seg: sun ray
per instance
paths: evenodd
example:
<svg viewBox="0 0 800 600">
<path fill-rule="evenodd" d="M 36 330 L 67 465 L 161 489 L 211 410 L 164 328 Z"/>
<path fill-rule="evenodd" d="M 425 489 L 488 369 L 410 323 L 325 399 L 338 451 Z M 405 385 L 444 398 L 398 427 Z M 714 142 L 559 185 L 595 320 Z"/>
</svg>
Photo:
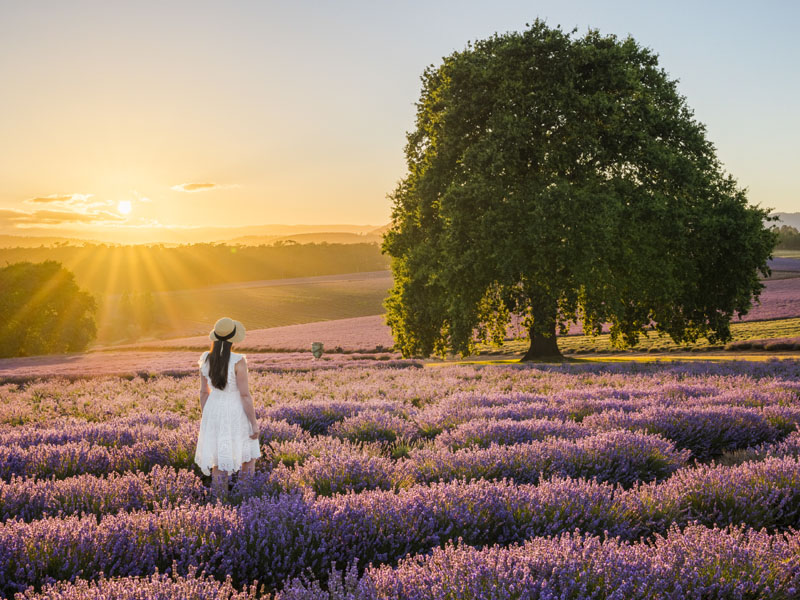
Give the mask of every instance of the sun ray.
<svg viewBox="0 0 800 600">
<path fill-rule="evenodd" d="M 150 247 L 140 254 L 144 268 L 152 280 L 153 284 L 150 288 L 157 291 L 153 291 L 154 309 L 157 314 L 162 313 L 166 318 L 166 324 L 181 322 L 182 316 L 169 300 L 169 296 L 162 292 L 156 290 L 166 290 L 169 286 L 165 276 L 162 272 L 163 262 L 155 260 L 154 252 L 161 253 L 159 249 L 155 247 Z"/>
</svg>

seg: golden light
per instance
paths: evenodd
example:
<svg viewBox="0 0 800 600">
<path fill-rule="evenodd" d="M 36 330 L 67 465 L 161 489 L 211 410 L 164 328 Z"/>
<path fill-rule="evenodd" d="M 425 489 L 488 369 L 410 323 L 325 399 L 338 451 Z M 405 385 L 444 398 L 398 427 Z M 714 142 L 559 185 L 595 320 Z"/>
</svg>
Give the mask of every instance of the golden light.
<svg viewBox="0 0 800 600">
<path fill-rule="evenodd" d="M 117 209 L 120 214 L 125 215 L 129 214 L 132 209 L 132 203 L 127 200 L 122 200 L 118 202 Z"/>
</svg>

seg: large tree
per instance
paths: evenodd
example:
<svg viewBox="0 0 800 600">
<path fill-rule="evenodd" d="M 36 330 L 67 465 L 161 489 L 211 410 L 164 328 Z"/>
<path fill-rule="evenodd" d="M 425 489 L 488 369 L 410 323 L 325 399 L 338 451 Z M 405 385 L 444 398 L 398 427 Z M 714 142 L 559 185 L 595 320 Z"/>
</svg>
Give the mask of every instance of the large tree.
<svg viewBox="0 0 800 600">
<path fill-rule="evenodd" d="M 765 225 L 770 211 L 749 205 L 744 191 L 723 169 L 705 132 L 652 52 L 634 41 L 591 31 L 580 37 L 537 21 L 522 33 L 510 33 L 473 43 L 424 71 L 415 129 L 407 135 L 406 155 L 408 171 L 392 195 L 393 222 L 382 247 L 392 258 L 394 285 L 386 302 L 389 323 L 401 352 L 406 356 L 472 352 L 477 341 L 502 341 L 510 314 L 522 318 L 532 341 L 525 359 L 559 355 L 555 334 L 581 318 L 586 333 L 597 333 L 608 322 L 615 345 L 634 345 L 643 331 L 653 328 L 682 343 L 704 336 L 713 341 L 729 339 L 731 317 L 746 313 L 762 288 L 758 273 L 766 275 L 776 235 Z"/>
<path fill-rule="evenodd" d="M 22 262 L 8 265 L 0 270 L 0 357 L 23 356 L 54 353 L 83 351 L 96 334 L 95 314 L 96 304 L 92 296 L 78 287 L 72 273 L 53 260 L 40 263 Z"/>
</svg>

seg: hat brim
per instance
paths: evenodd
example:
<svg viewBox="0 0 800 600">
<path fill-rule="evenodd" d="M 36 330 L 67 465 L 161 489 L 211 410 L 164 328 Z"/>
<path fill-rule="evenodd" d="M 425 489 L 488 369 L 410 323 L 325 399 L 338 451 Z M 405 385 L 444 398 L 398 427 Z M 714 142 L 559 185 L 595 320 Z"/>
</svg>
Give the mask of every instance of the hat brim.
<svg viewBox="0 0 800 600">
<path fill-rule="evenodd" d="M 245 338 L 246 332 L 245 326 L 238 320 L 233 320 L 235 324 L 236 329 L 236 333 L 232 339 L 228 340 L 232 343 L 242 342 Z M 209 340 L 213 342 L 218 340 L 213 329 L 212 330 L 209 335 Z"/>
</svg>

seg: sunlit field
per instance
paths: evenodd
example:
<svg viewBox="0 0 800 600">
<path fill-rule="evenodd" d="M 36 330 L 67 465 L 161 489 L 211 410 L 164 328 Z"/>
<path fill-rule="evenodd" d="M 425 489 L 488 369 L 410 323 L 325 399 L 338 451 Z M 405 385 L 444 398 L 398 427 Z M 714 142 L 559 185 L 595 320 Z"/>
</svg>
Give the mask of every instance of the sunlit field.
<svg viewBox="0 0 800 600">
<path fill-rule="evenodd" d="M 0 385 L 0 450 L 0 591 L 8 596 L 27 589 L 26 598 L 88 598 L 133 586 L 145 597 L 187 597 L 190 589 L 209 598 L 328 598 L 320 588 L 328 586 L 334 599 L 413 597 L 420 584 L 450 587 L 458 581 L 459 597 L 473 597 L 488 586 L 505 592 L 554 586 L 568 598 L 591 585 L 601 598 L 614 589 L 636 589 L 642 598 L 681 590 L 696 597 L 710 585 L 720 597 L 791 597 L 800 580 L 795 564 L 800 523 L 800 360 L 766 362 L 578 364 L 527 366 L 443 366 L 434 370 L 415 363 L 350 362 L 348 368 L 329 369 L 325 364 L 253 365 L 251 382 L 262 433 L 256 476 L 248 485 L 235 479 L 231 491 L 217 498 L 192 461 L 200 417 L 196 376 L 157 374 L 130 377 L 44 378 Z"/>
<path fill-rule="evenodd" d="M 273 328 L 286 325 L 343 319 L 383 313 L 382 303 L 391 285 L 391 275 L 386 271 L 373 272 L 267 281 L 233 283 L 204 288 L 151 293 L 152 302 L 149 309 L 159 318 L 150 320 L 151 326 L 137 326 L 137 319 L 125 315 L 137 313 L 137 305 L 128 311 L 121 310 L 122 299 L 120 295 L 109 296 L 100 309 L 97 345 L 117 344 L 139 340 L 159 340 L 196 335 L 208 332 L 209 324 L 224 314 L 234 314 L 251 329 Z"/>
</svg>

